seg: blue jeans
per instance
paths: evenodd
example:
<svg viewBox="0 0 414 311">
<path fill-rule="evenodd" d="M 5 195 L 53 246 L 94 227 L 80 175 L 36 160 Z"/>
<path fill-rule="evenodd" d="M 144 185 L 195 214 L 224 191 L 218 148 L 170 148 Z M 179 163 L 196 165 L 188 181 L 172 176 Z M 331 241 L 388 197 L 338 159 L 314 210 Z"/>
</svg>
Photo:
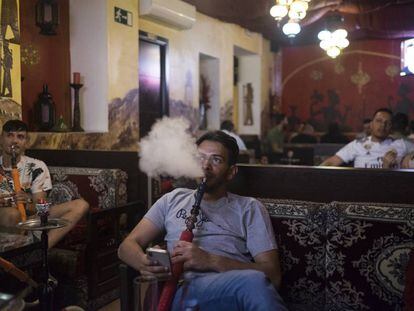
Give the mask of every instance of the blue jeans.
<svg viewBox="0 0 414 311">
<path fill-rule="evenodd" d="M 193 310 L 210 311 L 231 311 L 235 310 L 246 311 L 250 310 L 255 311 L 287 311 L 280 296 L 273 286 L 262 272 L 254 270 L 233 270 L 221 273 L 215 273 L 199 274 L 186 281 L 183 286 L 178 289 L 173 302 L 172 311 L 192 310 L 189 305 L 198 306 Z"/>
</svg>

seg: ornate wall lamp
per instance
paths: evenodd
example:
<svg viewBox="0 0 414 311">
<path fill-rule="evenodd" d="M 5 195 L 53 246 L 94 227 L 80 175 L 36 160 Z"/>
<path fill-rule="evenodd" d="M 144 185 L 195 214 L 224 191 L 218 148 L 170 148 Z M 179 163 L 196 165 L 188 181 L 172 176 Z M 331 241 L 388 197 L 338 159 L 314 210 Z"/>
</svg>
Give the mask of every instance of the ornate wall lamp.
<svg viewBox="0 0 414 311">
<path fill-rule="evenodd" d="M 40 29 L 40 34 L 47 35 L 56 35 L 56 28 L 59 23 L 58 5 L 56 0 L 39 0 L 36 4 L 36 24 Z"/>
</svg>

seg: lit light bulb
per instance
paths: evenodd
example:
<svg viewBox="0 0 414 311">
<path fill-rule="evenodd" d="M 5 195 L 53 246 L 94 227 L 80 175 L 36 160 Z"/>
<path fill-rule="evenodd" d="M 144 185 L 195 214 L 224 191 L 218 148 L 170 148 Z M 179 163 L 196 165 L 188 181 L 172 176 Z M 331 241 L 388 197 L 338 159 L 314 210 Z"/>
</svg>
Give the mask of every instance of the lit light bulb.
<svg viewBox="0 0 414 311">
<path fill-rule="evenodd" d="M 308 3 L 304 1 L 298 0 L 296 0 L 291 4 L 290 9 L 295 11 L 298 12 L 302 12 L 307 10 L 308 8 Z"/>
<path fill-rule="evenodd" d="M 338 39 L 342 39 L 347 37 L 348 34 L 346 30 L 344 29 L 339 29 L 335 30 L 332 34 L 333 37 Z"/>
<path fill-rule="evenodd" d="M 345 48 L 349 46 L 349 40 L 345 38 L 341 38 L 343 39 L 339 39 L 337 42 L 337 46 L 341 49 Z"/>
<path fill-rule="evenodd" d="M 299 24 L 296 22 L 290 21 L 284 25 L 282 29 L 283 33 L 289 37 L 294 37 L 300 32 L 301 28 Z"/>
<path fill-rule="evenodd" d="M 340 50 L 339 48 L 335 46 L 331 46 L 327 51 L 327 55 L 331 57 L 331 58 L 335 58 L 340 54 Z"/>
<path fill-rule="evenodd" d="M 318 34 L 318 39 L 322 41 L 322 40 L 326 40 L 330 38 L 331 38 L 331 32 L 325 29 L 321 31 Z"/>
<path fill-rule="evenodd" d="M 290 9 L 289 12 L 289 18 L 295 20 L 299 20 L 303 19 L 306 15 L 306 11 L 297 11 Z"/>
<path fill-rule="evenodd" d="M 327 50 L 331 47 L 331 46 L 328 40 L 322 40 L 319 45 L 322 49 L 326 51 Z"/>
<path fill-rule="evenodd" d="M 275 18 L 275 19 L 280 20 L 285 16 L 287 15 L 288 11 L 287 7 L 283 5 L 274 5 L 270 10 L 270 15 Z"/>
<path fill-rule="evenodd" d="M 294 1 L 292 0 L 280 0 L 277 2 L 281 5 L 287 6 L 292 5 L 290 4 Z"/>
</svg>

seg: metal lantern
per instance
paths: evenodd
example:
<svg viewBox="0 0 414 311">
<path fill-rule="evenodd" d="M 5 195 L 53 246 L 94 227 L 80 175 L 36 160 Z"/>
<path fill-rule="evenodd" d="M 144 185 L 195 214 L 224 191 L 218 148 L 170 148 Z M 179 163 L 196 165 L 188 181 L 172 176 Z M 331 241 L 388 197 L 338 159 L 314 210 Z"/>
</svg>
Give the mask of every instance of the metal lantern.
<svg viewBox="0 0 414 311">
<path fill-rule="evenodd" d="M 36 4 L 36 24 L 40 29 L 40 34 L 47 35 L 56 35 L 56 28 L 59 23 L 58 5 L 56 0 L 39 0 Z"/>
</svg>

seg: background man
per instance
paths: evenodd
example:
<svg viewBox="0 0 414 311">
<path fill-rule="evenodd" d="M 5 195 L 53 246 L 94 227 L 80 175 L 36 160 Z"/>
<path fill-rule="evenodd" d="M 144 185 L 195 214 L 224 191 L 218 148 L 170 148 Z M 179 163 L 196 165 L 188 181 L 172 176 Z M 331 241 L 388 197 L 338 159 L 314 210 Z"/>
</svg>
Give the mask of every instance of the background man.
<svg viewBox="0 0 414 311">
<path fill-rule="evenodd" d="M 376 111 L 371 122 L 371 135 L 365 138 L 354 140 L 341 149 L 333 156 L 324 161 L 320 166 L 339 166 L 345 163 L 354 161 L 354 167 L 365 168 L 396 168 L 400 166 L 401 159 L 409 152 L 411 147 L 401 139 L 393 139 L 389 137 L 392 125 L 392 112 L 386 108 L 381 108 Z"/>
<path fill-rule="evenodd" d="M 229 120 L 226 120 L 222 122 L 220 128 L 223 132 L 231 136 L 236 140 L 239 150 L 240 151 L 246 151 L 247 149 L 246 145 L 245 144 L 241 138 L 234 132 L 234 126 L 233 122 Z"/>
<path fill-rule="evenodd" d="M 39 160 L 28 157 L 24 155 L 27 143 L 28 128 L 26 124 L 19 120 L 10 120 L 3 125 L 3 129 L 0 139 L 1 146 L 0 167 L 0 226 L 9 227 L 14 228 L 21 219 L 19 212 L 15 206 L 16 202 L 22 203 L 29 207 L 37 202 L 41 198 L 45 199 L 47 193 L 52 187 L 50 175 L 45 163 Z M 88 203 L 82 199 L 75 200 L 50 207 L 50 217 L 57 218 L 63 218 L 71 222 L 69 225 L 59 229 L 49 231 L 49 247 L 53 247 L 66 233 L 70 231 L 81 218 L 88 211 Z M 19 174 L 20 183 L 23 190 L 15 193 L 11 172 L 12 147 L 13 145 L 17 156 L 17 167 Z"/>
<path fill-rule="evenodd" d="M 150 242 L 166 233 L 165 238 L 174 263 L 182 262 L 186 271 L 185 280 L 191 279 L 189 286 L 181 286 L 176 293 L 172 310 L 179 310 L 182 299 L 195 299 L 202 310 L 233 310 L 236 305 L 241 310 L 286 310 L 274 286 L 280 285 L 281 276 L 278 252 L 269 216 L 264 206 L 254 199 L 240 196 L 227 192 L 227 185 L 237 172 L 236 162 L 238 154 L 238 149 L 235 139 L 220 131 L 207 133 L 198 139 L 197 143 L 204 173 L 207 179 L 206 189 L 201 205 L 201 211 L 194 232 L 195 237 L 192 243 L 178 240 L 180 234 L 185 228 L 185 215 L 189 215 L 194 201 L 194 190 L 181 188 L 170 192 L 157 201 L 121 245 L 118 252 L 120 258 L 131 266 L 140 271 L 142 275 L 153 275 L 162 276 L 166 272 L 165 268 L 149 260 L 144 251 Z"/>
</svg>

